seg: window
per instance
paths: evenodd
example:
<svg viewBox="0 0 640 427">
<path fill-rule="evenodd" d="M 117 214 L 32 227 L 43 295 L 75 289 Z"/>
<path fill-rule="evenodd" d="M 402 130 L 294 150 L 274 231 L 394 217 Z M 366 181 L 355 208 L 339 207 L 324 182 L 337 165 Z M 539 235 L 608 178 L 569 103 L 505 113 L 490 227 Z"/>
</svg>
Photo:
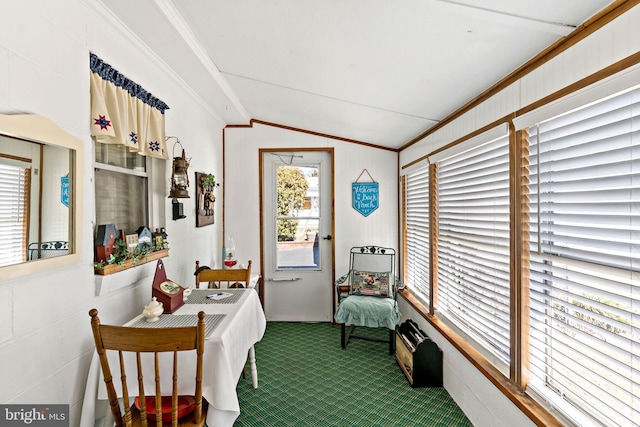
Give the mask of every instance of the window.
<svg viewBox="0 0 640 427">
<path fill-rule="evenodd" d="M 437 280 L 429 297 L 437 318 L 426 317 L 437 327 L 441 320 L 453 325 L 457 331 L 447 336 L 456 341 L 465 340 L 483 354 L 479 369 L 489 378 L 505 386 L 505 380 L 483 368 L 487 361 L 500 370 L 514 390 L 524 387 L 527 394 L 560 417 L 562 422 L 583 426 L 601 425 L 640 426 L 640 85 L 640 67 L 635 67 L 531 110 L 527 108 L 513 118 L 515 151 L 509 155 L 506 133 L 480 138 L 482 134 L 429 155 L 431 174 L 413 183 L 410 178 L 418 178 L 418 170 L 403 176 L 405 267 L 429 261 L 427 249 L 409 251 L 419 243 L 418 235 L 409 228 L 409 217 L 420 210 L 410 208 L 419 192 L 417 183 L 431 177 L 432 206 L 424 220 L 437 221 L 437 228 L 431 227 L 426 247 L 437 248 L 437 258 L 426 267 Z M 412 292 L 425 297 L 419 286 L 409 285 Z M 462 350 L 470 359 L 480 359 L 476 353 Z M 508 192 L 519 184 L 515 195 Z M 510 260 L 512 252 L 520 258 Z"/>
<path fill-rule="evenodd" d="M 429 169 L 427 165 L 409 173 L 404 177 L 405 209 L 404 213 L 405 225 L 404 273 L 403 282 L 409 286 L 428 303 L 430 294 L 429 286 Z"/>
<path fill-rule="evenodd" d="M 113 144 L 104 144 L 96 142 L 95 177 L 96 211 L 96 224 L 115 224 L 118 230 L 122 229 L 128 232 L 134 232 L 141 226 L 149 224 L 147 183 L 148 179 L 147 168 L 147 157 L 128 151 L 126 146 Z"/>
<path fill-rule="evenodd" d="M 28 165 L 18 165 L 23 162 L 0 158 L 0 267 L 20 263 L 26 260 L 26 242 L 29 211 L 28 206 L 29 193 L 30 169 Z"/>
<path fill-rule="evenodd" d="M 529 387 L 575 419 L 586 414 L 604 425 L 640 425 L 640 163 L 640 89 L 635 89 L 600 101 L 529 127 L 529 184 L 526 190 L 530 197 L 530 359 L 531 379 Z"/>
<path fill-rule="evenodd" d="M 510 358 L 510 303 L 510 259 L 509 174 L 509 148 L 507 135 L 482 144 L 465 143 L 464 151 L 458 147 L 457 153 L 436 162 L 438 179 L 438 244 L 437 257 L 438 263 L 437 304 L 436 309 L 440 315 L 460 328 L 486 351 L 508 366 Z"/>
<path fill-rule="evenodd" d="M 91 131 L 95 144 L 95 169 L 96 225 L 115 224 L 116 228 L 130 233 L 142 226 L 149 226 L 149 206 L 148 181 L 152 158 L 169 160 L 169 156 L 166 148 L 165 121 L 164 114 L 169 106 L 94 54 L 89 53 L 91 108 Z"/>
<path fill-rule="evenodd" d="M 276 165 L 276 185 L 277 213 L 275 218 L 277 234 L 276 258 L 277 262 L 277 269 L 320 269 L 319 235 L 321 219 L 319 207 L 320 201 L 319 180 L 321 168 L 321 163 L 310 163 L 302 165 Z"/>
</svg>

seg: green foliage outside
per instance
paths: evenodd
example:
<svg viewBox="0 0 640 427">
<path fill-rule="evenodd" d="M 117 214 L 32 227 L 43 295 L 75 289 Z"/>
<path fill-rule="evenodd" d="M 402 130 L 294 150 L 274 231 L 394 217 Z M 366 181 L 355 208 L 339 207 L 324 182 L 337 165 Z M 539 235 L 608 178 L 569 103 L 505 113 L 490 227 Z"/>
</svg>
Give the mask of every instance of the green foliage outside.
<svg viewBox="0 0 640 427">
<path fill-rule="evenodd" d="M 158 245 L 154 244 L 151 246 L 136 247 L 133 251 L 129 250 L 128 246 L 125 241 L 119 238 L 116 238 L 114 243 L 113 252 L 108 260 L 94 263 L 94 266 L 98 268 L 103 268 L 107 265 L 115 264 L 120 266 L 124 265 L 126 261 L 130 259 L 133 266 L 142 259 L 147 259 L 148 255 L 153 252 L 168 248 L 168 244 L 164 242 Z"/>
<path fill-rule="evenodd" d="M 308 183 L 304 175 L 298 168 L 292 167 L 279 167 L 277 173 L 277 213 L 279 217 L 293 216 L 304 207 L 304 200 L 308 187 Z M 298 220 L 290 219 L 278 221 L 278 241 L 294 241 L 298 224 Z"/>
</svg>

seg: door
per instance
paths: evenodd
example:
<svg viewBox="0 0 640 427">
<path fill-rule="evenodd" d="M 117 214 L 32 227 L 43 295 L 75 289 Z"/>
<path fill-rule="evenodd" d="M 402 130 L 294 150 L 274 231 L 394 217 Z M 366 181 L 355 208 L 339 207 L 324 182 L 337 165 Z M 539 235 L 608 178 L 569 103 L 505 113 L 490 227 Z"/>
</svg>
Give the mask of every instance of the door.
<svg viewBox="0 0 640 427">
<path fill-rule="evenodd" d="M 332 238 L 333 222 L 333 150 L 315 150 L 277 151 L 261 150 L 262 182 L 262 203 L 263 279 L 265 312 L 269 321 L 331 321 L 333 317 L 333 242 Z"/>
</svg>

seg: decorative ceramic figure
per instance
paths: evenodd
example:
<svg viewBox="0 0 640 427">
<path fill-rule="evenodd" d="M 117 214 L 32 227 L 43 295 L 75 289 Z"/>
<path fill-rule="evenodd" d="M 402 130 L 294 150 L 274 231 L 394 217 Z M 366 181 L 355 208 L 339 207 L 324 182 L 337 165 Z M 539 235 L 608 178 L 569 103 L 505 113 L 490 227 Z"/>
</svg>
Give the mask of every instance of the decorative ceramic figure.
<svg viewBox="0 0 640 427">
<path fill-rule="evenodd" d="M 146 319 L 147 322 L 155 322 L 159 320 L 159 316 L 164 312 L 164 308 L 162 303 L 157 301 L 156 297 L 153 297 L 151 302 L 145 306 L 142 314 Z"/>
</svg>

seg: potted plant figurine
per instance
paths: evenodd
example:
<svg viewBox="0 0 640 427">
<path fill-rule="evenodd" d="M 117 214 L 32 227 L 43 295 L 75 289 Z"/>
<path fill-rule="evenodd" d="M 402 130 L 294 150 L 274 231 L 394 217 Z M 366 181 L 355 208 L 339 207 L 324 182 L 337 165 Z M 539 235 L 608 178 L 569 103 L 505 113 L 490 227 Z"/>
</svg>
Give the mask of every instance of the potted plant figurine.
<svg viewBox="0 0 640 427">
<path fill-rule="evenodd" d="M 213 215 L 214 204 L 215 200 L 214 189 L 220 185 L 216 180 L 215 175 L 211 174 L 206 174 L 201 177 L 201 183 L 203 198 L 203 202 L 201 205 L 204 211 L 204 215 Z"/>
</svg>

